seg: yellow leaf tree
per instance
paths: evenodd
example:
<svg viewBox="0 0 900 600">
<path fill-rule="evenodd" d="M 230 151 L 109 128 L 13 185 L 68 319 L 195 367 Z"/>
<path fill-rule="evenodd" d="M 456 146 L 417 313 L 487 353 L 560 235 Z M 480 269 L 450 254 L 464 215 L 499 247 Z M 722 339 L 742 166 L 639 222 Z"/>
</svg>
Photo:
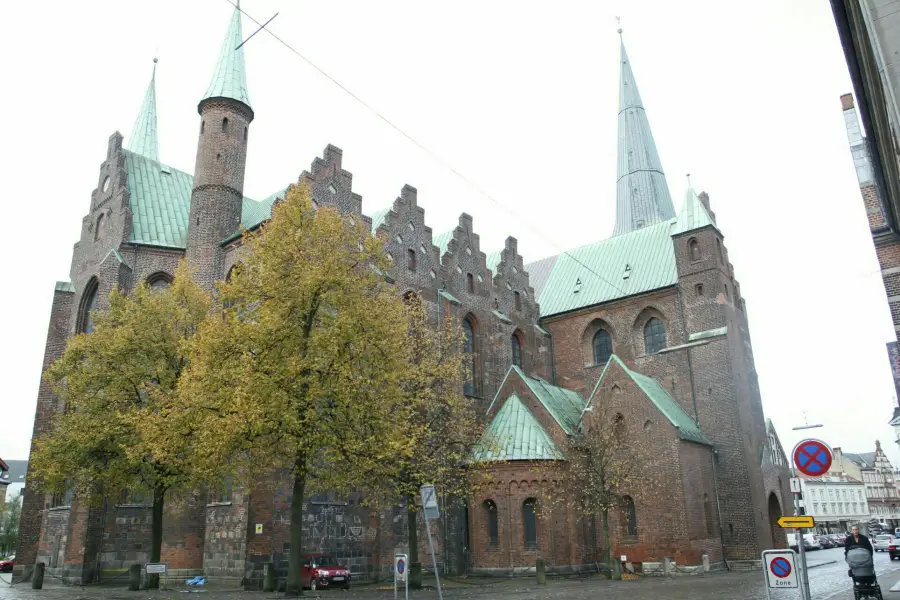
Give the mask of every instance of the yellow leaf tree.
<svg viewBox="0 0 900 600">
<path fill-rule="evenodd" d="M 272 219 L 259 231 L 245 234 L 242 261 L 222 286 L 223 314 L 208 318 L 192 345 L 191 363 L 182 392 L 196 417 L 205 454 L 204 469 L 229 469 L 240 483 L 254 485 L 248 473 L 286 474 L 292 486 L 290 547 L 287 595 L 301 594 L 303 496 L 320 490 L 346 494 L 361 483 L 357 474 L 379 471 L 375 465 L 409 453 L 410 442 L 400 426 L 409 411 L 403 386 L 407 371 L 408 312 L 399 295 L 384 281 L 383 270 L 387 265 L 383 244 L 352 219 L 326 206 L 314 210 L 306 187 L 294 185 L 273 209 Z"/>
<path fill-rule="evenodd" d="M 64 354 L 45 374 L 65 407 L 56 417 L 50 430 L 40 437 L 31 460 L 31 473 L 49 492 L 74 492 L 86 501 L 100 494 L 115 498 L 126 491 L 152 495 L 152 536 L 150 562 L 160 561 L 164 501 L 169 493 L 184 491 L 193 478 L 192 457 L 193 429 L 179 401 L 178 382 L 187 363 L 187 341 L 193 336 L 211 308 L 209 296 L 191 281 L 187 267 L 182 263 L 171 286 L 163 290 L 153 290 L 147 285 L 138 286 L 129 296 L 114 289 L 109 298 L 109 310 L 94 313 L 95 326 L 92 332 L 71 337 Z M 151 579 L 150 585 L 158 585 L 158 579 Z"/>
</svg>

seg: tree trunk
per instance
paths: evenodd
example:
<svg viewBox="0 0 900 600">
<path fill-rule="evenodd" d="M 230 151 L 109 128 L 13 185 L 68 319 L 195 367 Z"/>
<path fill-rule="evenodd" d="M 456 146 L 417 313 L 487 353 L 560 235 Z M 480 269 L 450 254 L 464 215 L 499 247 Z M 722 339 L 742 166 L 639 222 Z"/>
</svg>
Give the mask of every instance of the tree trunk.
<svg viewBox="0 0 900 600">
<path fill-rule="evenodd" d="M 161 559 L 162 532 L 165 489 L 161 488 L 156 488 L 153 492 L 151 544 L 149 563 L 159 563 Z M 149 574 L 147 580 L 147 589 L 159 589 L 159 574 Z"/>
<path fill-rule="evenodd" d="M 295 462 L 295 472 L 294 476 L 291 509 L 290 551 L 289 556 L 286 590 L 286 596 L 292 597 L 302 595 L 303 582 L 301 578 L 301 574 L 303 551 L 302 538 L 303 516 L 303 507 L 306 473 L 306 464 L 305 459 L 298 458 Z"/>
<path fill-rule="evenodd" d="M 415 503 L 416 499 L 415 495 L 411 494 L 407 498 L 408 545 L 409 573 L 409 587 L 412 589 L 421 589 L 422 585 L 422 581 L 421 564 L 419 560 L 418 550 L 417 512 Z"/>
<path fill-rule="evenodd" d="M 609 569 L 611 565 L 611 552 L 609 518 L 609 509 L 604 507 L 602 513 L 602 517 L 604 540 L 604 550 L 603 554 L 604 558 L 604 563 Z"/>
</svg>

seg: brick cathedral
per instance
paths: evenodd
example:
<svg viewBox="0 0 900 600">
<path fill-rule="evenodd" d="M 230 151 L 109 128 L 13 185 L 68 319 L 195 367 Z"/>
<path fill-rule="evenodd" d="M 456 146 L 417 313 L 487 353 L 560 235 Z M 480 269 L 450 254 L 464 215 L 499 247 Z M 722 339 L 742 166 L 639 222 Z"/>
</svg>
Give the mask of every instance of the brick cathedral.
<svg viewBox="0 0 900 600">
<path fill-rule="evenodd" d="M 331 206 L 368 223 L 393 257 L 391 278 L 399 294 L 415 291 L 433 311 L 454 315 L 463 325 L 474 375 L 464 391 L 482 408 L 486 433 L 501 442 L 479 450 L 473 459 L 492 483 L 462 505 L 448 505 L 434 531 L 443 570 L 453 573 L 524 573 L 542 556 L 550 569 L 573 570 L 593 563 L 598 552 L 589 531 L 598 524 L 571 508 L 542 512 L 535 507 L 545 480 L 537 474 L 562 459 L 567 437 L 578 431 L 586 408 L 601 401 L 620 412 L 625 433 L 663 458 L 644 470 L 611 520 L 612 553 L 645 568 L 669 556 L 682 566 L 700 565 L 705 554 L 713 565 L 752 566 L 763 549 L 785 545 L 774 523 L 789 500 L 787 459 L 762 409 L 744 299 L 707 194 L 688 189 L 676 214 L 624 44 L 621 49 L 616 222 L 612 237 L 528 264 L 511 236 L 500 249 L 482 249 L 471 216 L 462 213 L 454 230 L 434 235 L 412 186 L 405 186 L 391 206 L 366 212 L 342 163 L 342 151 L 330 145 L 299 178 L 310 190 L 315 206 Z M 179 261 L 186 257 L 207 289 L 224 279 L 238 258 L 242 228 L 252 231 L 267 220 L 285 185 L 261 201 L 243 196 L 247 144 L 254 115 L 246 83 L 239 8 L 233 13 L 209 87 L 199 103 L 199 140 L 193 176 L 159 162 L 155 78 L 151 80 L 127 147 L 118 131 L 111 136 L 72 257 L 70 281 L 56 282 L 43 368 L 62 356 L 68 337 L 92 330 L 91 311 L 103 308 L 112 287 L 167 286 Z M 283 562 L 289 552 L 289 486 L 274 485 L 207 496 L 198 494 L 184 504 L 166 507 L 162 558 L 175 572 L 254 582 L 268 561 Z M 66 495 L 47 495 L 30 479 L 26 487 L 17 560 L 19 571 L 43 561 L 54 575 L 85 582 L 148 559 L 151 507 L 139 497 L 107 498 L 99 507 Z M 376 514 L 345 500 L 317 495 L 306 503 L 304 552 L 330 552 L 348 563 L 358 578 L 389 570 L 391 554 L 406 551 L 405 508 Z M 47 383 L 40 384 L 34 428 L 37 437 L 60 405 Z"/>
</svg>

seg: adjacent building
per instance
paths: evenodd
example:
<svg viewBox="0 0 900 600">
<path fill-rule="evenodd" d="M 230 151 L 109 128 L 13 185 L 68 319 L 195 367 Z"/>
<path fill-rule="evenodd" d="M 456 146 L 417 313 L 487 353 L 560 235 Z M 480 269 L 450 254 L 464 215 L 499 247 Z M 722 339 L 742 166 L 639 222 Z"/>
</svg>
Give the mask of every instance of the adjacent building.
<svg viewBox="0 0 900 600">
<path fill-rule="evenodd" d="M 866 486 L 863 482 L 846 475 L 836 476 L 828 475 L 823 477 L 801 478 L 801 485 L 805 514 L 813 516 L 816 523 L 816 530 L 820 533 L 835 533 L 849 531 L 850 527 L 868 522 L 870 518 Z"/>
<path fill-rule="evenodd" d="M 10 483 L 9 474 L 9 465 L 0 458 L 0 504 L 4 503 L 8 493 L 8 487 Z"/>
<path fill-rule="evenodd" d="M 639 565 L 671 558 L 683 566 L 728 562 L 731 567 L 756 566 L 762 549 L 785 546 L 784 534 L 774 526 L 790 497 L 788 460 L 764 416 L 750 338 L 747 305 L 708 195 L 688 188 L 676 213 L 624 43 L 620 57 L 618 165 L 614 236 L 542 260 L 527 262 L 512 236 L 499 248 L 483 248 L 472 217 L 464 213 L 451 231 L 433 232 L 413 186 L 404 186 L 395 201 L 372 211 L 353 188 L 341 149 L 329 146 L 298 179 L 309 188 L 315 208 L 331 207 L 369 225 L 394 260 L 389 275 L 399 294 L 417 294 L 433 314 L 452 315 L 462 325 L 471 375 L 463 390 L 478 405 L 486 431 L 501 441 L 472 459 L 493 481 L 477 498 L 445 505 L 435 545 L 444 572 L 507 572 L 531 569 L 540 556 L 556 569 L 577 569 L 592 563 L 599 552 L 591 523 L 572 509 L 541 510 L 541 498 L 551 490 L 553 465 L 564 458 L 565 438 L 581 430 L 584 411 L 601 400 L 619 410 L 622 435 L 657 455 L 624 490 L 627 500 L 611 516 L 611 551 Z M 156 86 L 152 78 L 128 145 L 117 131 L 111 136 L 72 257 L 70 280 L 55 285 L 43 368 L 61 356 L 68 337 L 92 331 L 92 311 L 104 309 L 112 287 L 168 286 L 179 261 L 186 258 L 203 286 L 212 289 L 240 259 L 241 229 L 253 230 L 270 218 L 273 203 L 283 196 L 287 182 L 277 182 L 271 195 L 259 201 L 242 195 L 250 126 L 261 107 L 252 107 L 246 82 L 239 9 L 234 11 L 210 86 L 199 102 L 198 147 L 193 175 L 160 162 L 156 123 Z M 197 493 L 180 505 L 167 505 L 161 557 L 177 575 L 200 574 L 257 584 L 267 563 L 283 566 L 290 551 L 317 551 L 337 555 L 359 578 L 389 571 L 393 553 L 406 551 L 405 507 L 377 513 L 341 499 L 313 496 L 305 506 L 303 550 L 290 548 L 290 488 L 277 479 L 207 498 Z M 66 494 L 49 496 L 30 480 L 25 487 L 17 570 L 44 561 L 52 575 L 82 582 L 147 559 L 150 507 L 138 499 L 109 498 L 100 505 Z M 46 431 L 60 402 L 42 380 L 35 418 L 34 437 Z"/>
<path fill-rule="evenodd" d="M 894 527 L 900 526 L 900 499 L 894 469 L 881 447 L 880 441 L 876 441 L 876 451 L 868 453 L 844 453 L 840 447 L 834 448 L 834 459 L 830 475 L 835 473 L 863 483 L 870 518 L 875 518 Z"/>
</svg>

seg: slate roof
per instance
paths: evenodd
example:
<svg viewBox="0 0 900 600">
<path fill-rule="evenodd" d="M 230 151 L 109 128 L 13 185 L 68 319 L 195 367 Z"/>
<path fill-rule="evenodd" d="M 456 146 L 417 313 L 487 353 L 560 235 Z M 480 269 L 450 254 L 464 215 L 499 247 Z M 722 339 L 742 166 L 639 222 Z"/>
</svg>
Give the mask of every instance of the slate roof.
<svg viewBox="0 0 900 600">
<path fill-rule="evenodd" d="M 591 395 L 592 400 L 613 363 L 618 364 L 622 369 L 654 404 L 657 408 L 678 431 L 681 439 L 687 441 L 712 446 L 712 443 L 695 422 L 668 393 L 659 382 L 652 378 L 629 369 L 618 356 L 613 355 L 607 363 Z"/>
<path fill-rule="evenodd" d="M 239 6 L 236 6 L 222 45 L 212 79 L 202 100 L 219 97 L 234 99 L 250 107 L 249 95 L 247 85 L 243 47 L 237 48 L 242 44 L 241 21 L 241 12 Z"/>
<path fill-rule="evenodd" d="M 514 392 L 508 397 L 483 434 L 481 439 L 474 449 L 472 460 L 476 462 L 526 460 L 563 460 L 563 454 L 537 419 Z"/>
<path fill-rule="evenodd" d="M 7 473 L 9 480 L 9 484 L 24 483 L 26 477 L 28 466 L 28 460 L 9 460 L 5 462 L 8 465 L 9 469 Z"/>
<path fill-rule="evenodd" d="M 875 460 L 876 452 L 871 452 L 869 453 L 843 453 L 843 457 L 847 458 L 861 467 L 866 468 L 874 468 L 875 464 Z"/>
<path fill-rule="evenodd" d="M 499 390 L 487 410 L 488 415 L 497 401 L 507 379 L 512 375 L 516 375 L 522 379 L 551 416 L 567 434 L 575 433 L 586 403 L 580 393 L 553 385 L 540 378 L 528 377 L 518 366 L 512 365 L 500 386 Z"/>
</svg>

